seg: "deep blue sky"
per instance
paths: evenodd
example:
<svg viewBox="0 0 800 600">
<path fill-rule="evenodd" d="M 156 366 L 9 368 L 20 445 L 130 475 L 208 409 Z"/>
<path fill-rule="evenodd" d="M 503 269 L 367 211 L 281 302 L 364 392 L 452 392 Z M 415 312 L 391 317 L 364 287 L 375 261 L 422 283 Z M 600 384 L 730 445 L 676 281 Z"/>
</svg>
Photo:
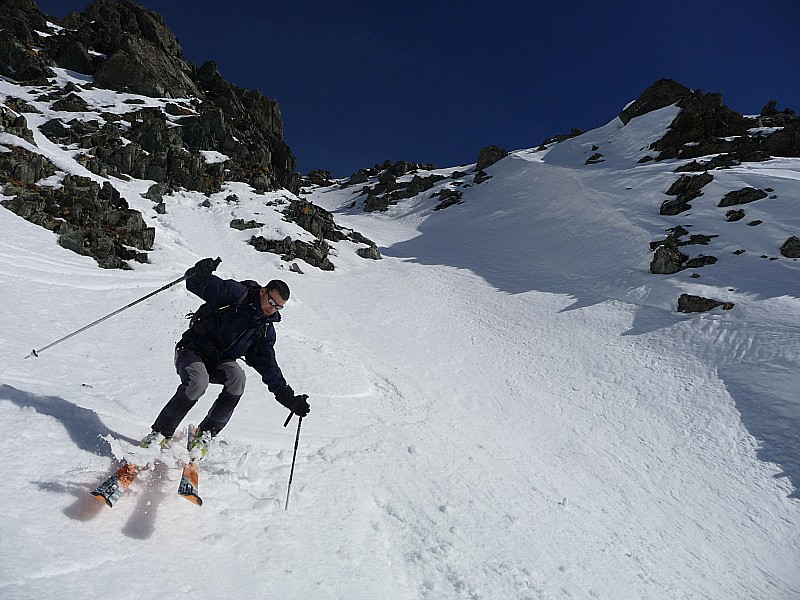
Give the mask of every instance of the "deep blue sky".
<svg viewBox="0 0 800 600">
<path fill-rule="evenodd" d="M 800 3 L 795 0 L 765 0 L 559 1 L 440 2 L 409 0 L 401 2 L 350 1 L 322 2 L 266 2 L 262 0 L 141 0 L 141 4 L 160 13 L 180 41 L 187 59 L 198 65 L 213 59 L 226 79 L 244 88 L 257 89 L 278 101 L 284 118 L 286 140 L 297 157 L 299 172 L 325 168 L 340 178 L 387 159 L 434 163 L 442 168 L 474 162 L 481 147 L 495 144 L 511 150 L 536 146 L 545 138 L 577 128 L 587 130 L 607 123 L 652 83 L 664 76 L 705 92 L 721 92 L 725 103 L 741 113 L 756 114 L 770 98 L 800 113 Z M 58 18 L 86 6 L 87 0 L 39 0 L 41 10 Z"/>
</svg>

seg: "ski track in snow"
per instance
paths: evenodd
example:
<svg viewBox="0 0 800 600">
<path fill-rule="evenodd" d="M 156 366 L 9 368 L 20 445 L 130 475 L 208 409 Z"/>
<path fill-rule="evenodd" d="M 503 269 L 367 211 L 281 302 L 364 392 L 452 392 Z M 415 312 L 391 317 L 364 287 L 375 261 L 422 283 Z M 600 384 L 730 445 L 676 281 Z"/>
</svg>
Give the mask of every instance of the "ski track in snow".
<svg viewBox="0 0 800 600">
<path fill-rule="evenodd" d="M 260 230 L 231 230 L 231 218 L 258 219 L 265 235 L 311 238 L 265 202 L 290 196 L 286 192 L 258 195 L 235 183 L 202 208 L 203 195 L 183 192 L 169 198 L 167 215 L 157 215 L 142 197 L 146 182 L 113 182 L 158 230 L 150 264 L 125 272 L 100 270 L 93 261 L 57 247 L 54 235 L 0 209 L 0 270 L 3 366 L 0 392 L 0 491 L 7 505 L 1 520 L 0 596 L 22 600 L 50 595 L 72 599 L 114 590 L 115 598 L 188 594 L 216 597 L 452 599 L 662 598 L 783 600 L 800 596 L 797 497 L 786 475 L 799 476 L 796 447 L 799 300 L 789 277 L 770 282 L 765 267 L 749 280 L 725 261 L 698 281 L 648 275 L 646 244 L 665 233 L 656 210 L 675 174 L 663 163 L 630 168 L 675 114 L 671 107 L 621 125 L 616 122 L 546 151 L 521 150 L 490 169 L 491 182 L 465 189 L 465 203 L 434 214 L 424 194 L 378 215 L 342 208 L 354 200 L 353 190 L 317 190 L 311 198 L 381 246 L 384 261 L 364 261 L 347 241 L 334 246 L 336 271 L 327 274 L 302 264 L 305 275 L 296 275 L 275 255 L 258 253 L 245 243 Z M 179 446 L 151 463 L 111 511 L 88 495 L 133 448 L 176 386 L 171 349 L 187 324 L 182 316 L 200 303 L 180 285 L 30 360 L 25 355 L 167 283 L 203 256 L 221 256 L 220 277 L 286 279 L 293 291 L 277 335 L 278 360 L 295 391 L 311 395 L 312 414 L 304 421 L 288 511 L 283 510 L 297 421 L 283 429 L 284 412 L 249 368 L 247 390 L 231 423 L 201 466 L 201 510 L 177 496 Z M 785 180 L 781 198 L 800 190 L 798 161 L 772 162 L 722 173 L 716 182 Z M 683 290 L 721 294 L 735 277 L 735 312 L 677 316 L 671 302 Z M 82 173 L 57 145 L 40 140 L 62 168 Z M 605 149 L 607 163 L 584 168 L 588 147 L 596 143 Z M 186 420 L 198 423 L 217 393 L 213 385 Z M 796 209 L 776 224 L 776 239 L 797 222 Z M 797 265 L 785 262 L 769 272 L 797 276 Z M 739 228 L 737 243 L 750 243 L 748 230 Z M 223 202 L 234 190 L 241 202 Z"/>
</svg>

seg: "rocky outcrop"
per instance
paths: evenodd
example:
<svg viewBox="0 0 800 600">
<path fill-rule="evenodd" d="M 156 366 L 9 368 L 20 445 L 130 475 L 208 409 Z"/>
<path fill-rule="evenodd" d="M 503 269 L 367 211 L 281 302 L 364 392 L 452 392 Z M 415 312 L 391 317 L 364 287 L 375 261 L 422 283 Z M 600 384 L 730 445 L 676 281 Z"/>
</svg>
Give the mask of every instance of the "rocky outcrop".
<svg viewBox="0 0 800 600">
<path fill-rule="evenodd" d="M 706 172 L 701 175 L 693 176 L 683 175 L 676 181 L 675 181 L 665 193 L 670 196 L 675 196 L 674 199 L 665 201 L 661 206 L 659 214 L 673 216 L 691 209 L 690 201 L 702 195 L 701 188 L 707 185 L 713 180 L 713 176 Z"/>
<path fill-rule="evenodd" d="M 671 229 L 666 239 L 650 243 L 650 249 L 655 251 L 649 268 L 652 274 L 673 274 L 688 268 L 697 268 L 712 264 L 718 260 L 714 257 L 702 255 L 692 258 L 681 252 L 678 248 L 690 245 L 708 245 L 712 239 L 718 237 L 717 235 L 698 234 L 690 235 L 687 229 L 681 225 Z M 688 235 L 688 239 L 681 239 Z"/>
<path fill-rule="evenodd" d="M 99 87 L 149 96 L 181 98 L 201 95 L 196 83 L 195 68 L 184 57 L 178 41 L 159 15 L 130 0 L 93 0 L 82 13 L 71 13 L 64 22 L 67 29 L 48 46 L 48 55 L 58 65 L 67 68 L 81 67 L 78 71 L 93 75 Z M 95 59 L 89 56 L 89 49 L 95 53 Z"/>
<path fill-rule="evenodd" d="M 361 169 L 352 175 L 343 186 L 347 186 L 366 183 L 377 176 L 377 183 L 371 186 L 367 185 L 362 187 L 361 194 L 367 196 L 364 202 L 364 208 L 365 212 L 386 211 L 391 206 L 397 204 L 400 200 L 411 198 L 430 189 L 438 182 L 447 178 L 443 175 L 433 174 L 426 176 L 416 174 L 420 170 L 434 170 L 436 165 L 413 163 L 402 161 L 393 164 L 390 160 L 369 169 Z M 410 180 L 402 181 L 398 178 L 414 173 Z"/>
<path fill-rule="evenodd" d="M 681 168 L 687 171 L 723 168 L 744 162 L 763 161 L 771 156 L 800 157 L 800 118 L 790 108 L 778 112 L 775 101 L 769 102 L 757 117 L 746 117 L 724 105 L 720 93 L 705 94 L 698 90 L 691 90 L 671 80 L 662 79 L 651 86 L 619 115 L 624 123 L 649 112 L 675 103 L 681 109 L 664 137 L 650 145 L 650 149 L 659 152 L 655 160 L 674 159 L 693 159 L 713 155 L 718 155 L 711 160 L 701 163 L 694 162 Z"/>
<path fill-rule="evenodd" d="M 107 181 L 101 186 L 88 178 L 66 175 L 60 189 L 40 187 L 22 182 L 6 184 L 5 193 L 15 197 L 2 201 L 3 206 L 32 222 L 56 232 L 59 236 L 59 244 L 80 254 L 93 257 L 101 267 L 129 269 L 126 261 L 147 262 L 147 254 L 137 250 L 152 250 L 156 230 L 147 226 L 140 212 L 131 209 L 115 188 Z"/>
<path fill-rule="evenodd" d="M 358 244 L 366 244 L 367 248 L 358 249 L 357 254 L 365 258 L 380 260 L 381 256 L 376 244 L 358 232 L 341 227 L 335 223 L 333 216 L 330 212 L 310 202 L 302 200 L 293 200 L 284 212 L 284 216 L 287 221 L 295 223 L 313 235 L 319 240 L 328 240 L 334 242 L 349 240 Z"/>
<path fill-rule="evenodd" d="M 702 312 L 706 312 L 722 306 L 723 310 L 731 310 L 735 305 L 731 302 L 725 302 L 684 293 L 679 297 L 677 305 L 677 311 L 687 313 Z"/>
<path fill-rule="evenodd" d="M 434 197 L 438 197 L 440 201 L 434 208 L 434 211 L 441 210 L 450 206 L 461 203 L 461 198 L 464 196 L 462 191 L 449 188 L 444 188 L 432 196 Z"/>
<path fill-rule="evenodd" d="M 765 191 L 749 187 L 747 187 L 740 190 L 730 192 L 726 194 L 718 204 L 719 207 L 727 207 L 745 204 L 759 200 L 767 197 L 768 195 Z"/>
<path fill-rule="evenodd" d="M 688 88 L 670 79 L 662 79 L 649 86 L 635 101 L 630 104 L 620 113 L 619 118 L 625 125 L 632 119 L 650 112 L 672 105 L 681 100 L 691 95 L 692 91 Z"/>
<path fill-rule="evenodd" d="M 476 171 L 481 171 L 496 163 L 509 155 L 508 151 L 500 147 L 493 145 L 482 148 L 481 150 L 475 167 Z"/>
<path fill-rule="evenodd" d="M 317 240 L 312 243 L 295 240 L 288 236 L 282 240 L 268 240 L 262 236 L 253 236 L 249 242 L 256 250 L 281 255 L 282 260 L 289 261 L 300 259 L 324 271 L 334 271 L 334 264 L 327 258 L 331 247 L 323 240 Z"/>
<path fill-rule="evenodd" d="M 329 187 L 335 184 L 332 179 L 330 171 L 322 170 L 311 170 L 303 180 L 303 185 L 311 185 L 321 187 Z"/>
<path fill-rule="evenodd" d="M 2 74 L 18 81 L 45 84 L 52 75 L 51 66 L 57 66 L 94 76 L 93 86 L 161 98 L 194 98 L 197 106 L 166 105 L 165 113 L 184 117 L 177 131 L 170 132 L 166 120 L 155 115 L 134 114 L 131 134 L 138 147 L 124 148 L 113 140 L 96 139 L 94 148 L 101 148 L 87 165 L 96 174 L 142 176 L 171 185 L 201 191 L 218 191 L 223 180 L 243 181 L 262 191 L 284 188 L 296 193 L 299 183 L 295 158 L 284 142 L 282 118 L 277 103 L 258 92 L 245 90 L 225 81 L 212 61 L 198 69 L 184 58 L 179 43 L 159 15 L 130 0 L 93 0 L 82 13 L 72 13 L 60 22 L 65 28 L 55 32 L 46 23 L 59 21 L 43 14 L 32 0 L 5 0 L 0 21 L 0 63 Z M 84 112 L 89 108 L 74 87 L 65 94 L 58 94 L 52 108 L 66 112 Z M 230 156 L 229 164 L 207 167 L 197 153 L 203 150 L 215 150 Z"/>
<path fill-rule="evenodd" d="M 790 236 L 784 243 L 781 247 L 780 252 L 784 257 L 791 258 L 800 258 L 800 239 L 796 236 Z"/>
<path fill-rule="evenodd" d="M 656 249 L 650 265 L 650 272 L 654 274 L 674 274 L 684 269 L 683 263 L 689 258 L 679 251 L 675 246 L 668 244 L 661 244 Z"/>
</svg>

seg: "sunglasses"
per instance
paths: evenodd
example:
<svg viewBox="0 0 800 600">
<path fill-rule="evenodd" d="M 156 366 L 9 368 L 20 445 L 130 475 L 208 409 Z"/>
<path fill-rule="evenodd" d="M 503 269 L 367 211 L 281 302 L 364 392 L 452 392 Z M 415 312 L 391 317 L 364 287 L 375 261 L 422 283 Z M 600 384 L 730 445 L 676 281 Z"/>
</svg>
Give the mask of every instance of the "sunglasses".
<svg viewBox="0 0 800 600">
<path fill-rule="evenodd" d="M 277 310 L 281 310 L 285 307 L 282 305 L 277 304 L 272 298 L 268 296 L 268 303 Z"/>
</svg>

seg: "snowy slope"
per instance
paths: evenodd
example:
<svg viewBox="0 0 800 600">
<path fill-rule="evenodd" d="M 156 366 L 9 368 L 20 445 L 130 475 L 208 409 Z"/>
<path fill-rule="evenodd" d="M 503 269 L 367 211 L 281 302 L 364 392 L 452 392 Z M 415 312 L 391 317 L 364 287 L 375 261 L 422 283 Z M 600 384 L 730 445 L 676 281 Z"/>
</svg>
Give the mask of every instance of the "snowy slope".
<svg viewBox="0 0 800 600">
<path fill-rule="evenodd" d="M 184 192 L 167 198 L 167 215 L 156 215 L 140 195 L 151 182 L 111 180 L 158 231 L 150 264 L 113 272 L 57 246 L 54 235 L 0 208 L 1 351 L 0 406 L 0 495 L 6 503 L 0 519 L 0 596 L 13 599 L 201 595 L 214 598 L 415 599 L 697 598 L 781 600 L 800 597 L 800 508 L 794 486 L 800 478 L 798 379 L 800 356 L 798 262 L 763 259 L 799 229 L 800 161 L 780 160 L 718 172 L 691 215 L 695 230 L 723 234 L 701 251 L 721 257 L 714 266 L 669 276 L 649 275 L 649 244 L 681 220 L 657 215 L 677 163 L 637 164 L 644 147 L 662 135 L 676 110 L 669 107 L 622 125 L 618 121 L 543 151 L 520 150 L 489 169 L 490 181 L 464 190 L 463 204 L 432 212 L 437 200 L 423 194 L 378 215 L 351 209 L 354 188 L 315 189 L 310 198 L 380 245 L 384 260 L 364 261 L 349 242 L 336 243 L 335 271 L 324 273 L 301 263 L 305 275 L 294 274 L 276 255 L 259 253 L 245 243 L 251 235 L 310 237 L 265 203 L 292 196 L 286 192 L 260 195 L 234 183 L 203 208 L 204 195 Z M 304 420 L 289 510 L 283 510 L 295 429 L 252 371 L 240 407 L 202 467 L 200 509 L 178 498 L 175 462 L 145 472 L 112 511 L 88 495 L 132 449 L 177 385 L 171 351 L 197 301 L 179 285 L 32 359 L 28 353 L 170 282 L 203 256 L 220 256 L 222 277 L 287 280 L 293 292 L 278 331 L 278 359 L 291 386 L 311 396 L 312 414 Z M 715 199 L 741 183 L 775 189 L 779 198 L 757 207 L 765 224 L 722 223 Z M 684 291 L 736 302 L 733 311 L 686 315 L 675 313 L 675 299 Z M 65 171 L 81 172 L 68 153 L 43 141 Z M 232 217 L 267 222 L 261 232 L 232 230 Z M 213 400 L 213 387 L 188 418 L 197 423 Z M 605 163 L 585 165 L 593 145 L 603 147 Z M 234 206 L 222 200 L 233 191 L 241 200 Z"/>
</svg>

